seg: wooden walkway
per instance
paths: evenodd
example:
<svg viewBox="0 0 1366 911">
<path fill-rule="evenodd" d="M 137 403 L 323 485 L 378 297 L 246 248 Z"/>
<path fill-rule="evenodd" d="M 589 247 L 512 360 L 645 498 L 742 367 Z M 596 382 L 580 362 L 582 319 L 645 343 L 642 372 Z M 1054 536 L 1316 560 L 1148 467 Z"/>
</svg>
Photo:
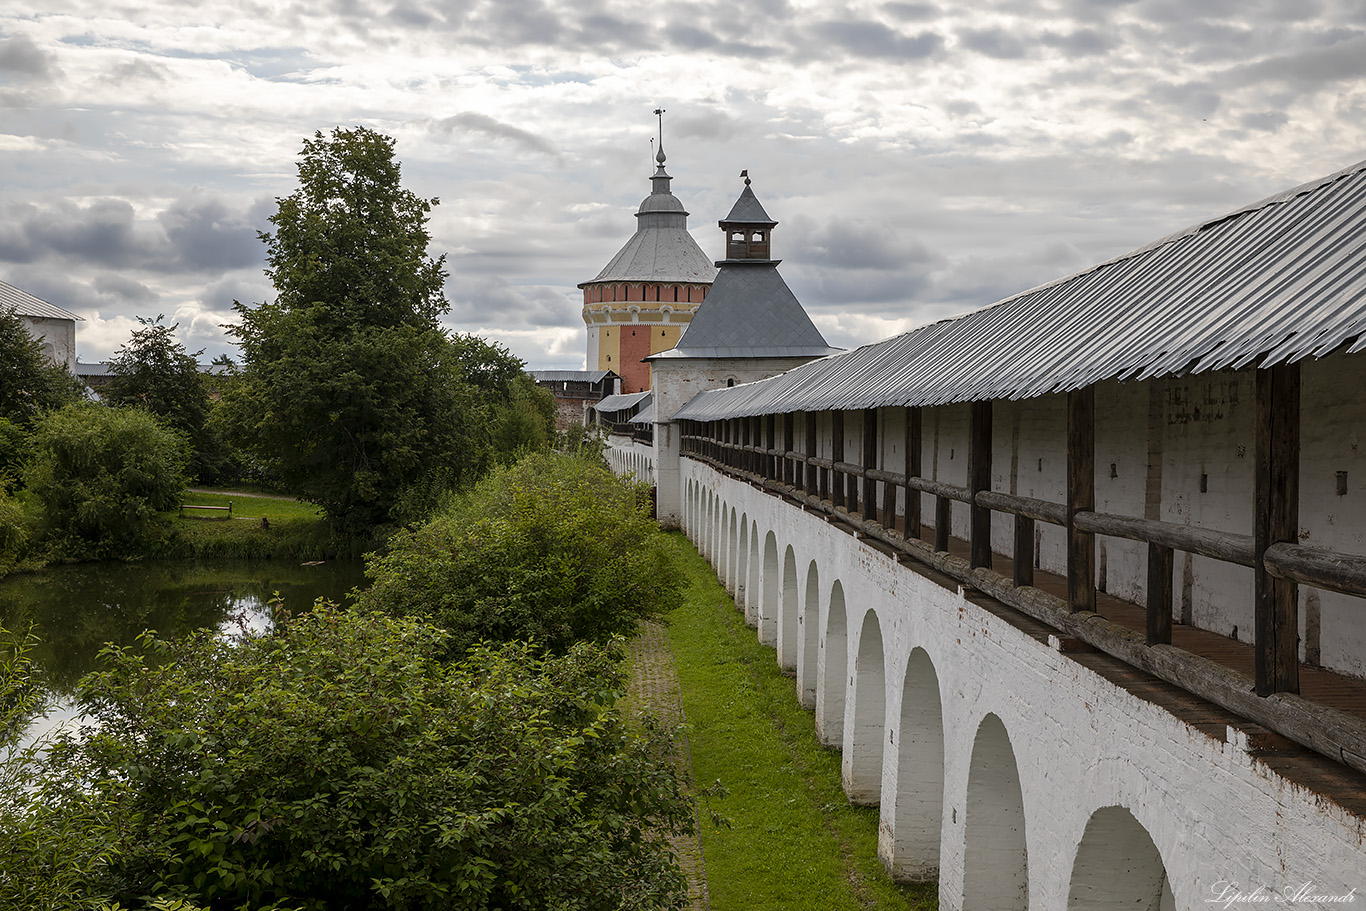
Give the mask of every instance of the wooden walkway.
<svg viewBox="0 0 1366 911">
<path fill-rule="evenodd" d="M 1172 629 L 1172 645 L 1226 667 L 1246 677 L 1251 688 L 1254 676 L 1254 652 L 1253 645 L 1174 621 Z M 1366 681 L 1300 663 L 1300 696 L 1366 720 Z M 1114 623 L 1142 634 L 1146 633 L 1146 611 L 1144 606 L 1123 600 L 1102 592 L 1097 592 L 1097 613 Z M 1068 594 L 1065 576 L 1035 568 L 1034 587 L 1065 600 Z M 949 537 L 949 552 L 964 559 L 969 559 L 969 542 L 955 537 Z M 1012 561 L 1011 555 L 993 553 L 993 565 L 1008 571 Z M 931 545 L 934 538 L 934 528 L 922 527 L 921 540 Z"/>
</svg>

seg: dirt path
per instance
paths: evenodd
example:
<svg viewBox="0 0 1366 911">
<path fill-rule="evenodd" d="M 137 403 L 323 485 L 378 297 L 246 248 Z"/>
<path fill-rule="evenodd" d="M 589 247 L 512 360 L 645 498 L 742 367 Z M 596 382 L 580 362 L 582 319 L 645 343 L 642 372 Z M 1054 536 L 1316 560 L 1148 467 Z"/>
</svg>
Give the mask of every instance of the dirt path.
<svg viewBox="0 0 1366 911">
<path fill-rule="evenodd" d="M 632 671 L 629 689 L 629 697 L 638 704 L 648 709 L 662 721 L 669 724 L 682 723 L 685 719 L 681 703 L 677 673 L 666 628 L 661 622 L 644 623 L 641 632 L 629 645 Z M 710 907 L 707 893 L 705 867 L 699 835 L 673 839 L 673 847 L 689 880 L 689 891 L 694 911 L 706 911 Z M 687 737 L 681 737 L 680 744 L 683 754 L 680 758 L 691 774 L 691 762 Z"/>
<path fill-rule="evenodd" d="M 220 495 L 236 497 L 277 500 L 282 500 L 291 502 L 295 502 L 297 498 L 288 496 L 225 490 L 214 490 L 198 488 L 187 488 L 188 492 L 206 494 Z"/>
</svg>

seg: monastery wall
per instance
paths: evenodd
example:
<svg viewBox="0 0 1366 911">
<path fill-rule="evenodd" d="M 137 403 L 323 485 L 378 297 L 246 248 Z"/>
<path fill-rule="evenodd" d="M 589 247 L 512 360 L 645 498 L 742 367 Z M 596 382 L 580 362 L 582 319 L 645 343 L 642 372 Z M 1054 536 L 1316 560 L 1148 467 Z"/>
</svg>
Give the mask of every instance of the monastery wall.
<svg viewBox="0 0 1366 911">
<path fill-rule="evenodd" d="M 940 905 L 946 909 L 1201 908 L 1239 893 L 1284 896 L 1307 886 L 1313 895 L 1346 896 L 1366 886 L 1366 825 L 1361 802 L 1334 798 L 1330 783 L 1343 767 L 1304 751 L 1293 756 L 1265 750 L 1265 731 L 1101 654 L 1062 643 L 1048 628 L 915 563 L 901 563 L 810 512 L 685 456 L 680 462 L 684 529 L 714 566 L 780 664 L 796 672 L 796 698 L 812 709 L 822 741 L 842 750 L 845 787 L 852 800 L 880 806 L 880 854 L 900 879 L 940 879 Z M 1166 419 L 1194 412 L 1169 404 L 1163 411 L 1163 514 L 1244 520 L 1242 467 L 1229 449 L 1240 445 L 1245 396 L 1220 417 L 1201 422 Z M 1147 470 L 1147 436 L 1131 429 L 1148 427 L 1152 389 L 1136 383 L 1097 395 L 1097 415 L 1107 414 L 1097 446 L 1097 506 L 1141 513 L 1154 478 Z M 1059 454 L 1047 431 L 1058 423 L 1056 402 L 1043 400 L 999 409 L 993 486 L 1057 500 Z M 936 443 L 927 414 L 924 437 L 937 455 L 939 476 L 961 481 L 963 422 L 957 409 L 942 409 Z M 1135 587 L 1134 559 L 1122 546 L 1106 552 L 1111 589 Z M 1206 389 L 1204 380 L 1161 388 L 1160 402 L 1191 402 Z M 1326 454 L 1306 456 L 1306 491 L 1311 474 L 1336 464 Z M 1234 618 L 1236 596 L 1231 594 L 1209 616 Z M 1212 475 L 1203 501 L 1184 482 Z M 1218 595 L 1212 576 L 1201 578 L 1201 592 Z M 1052 543 L 1041 550 L 1041 562 L 1056 558 Z"/>
</svg>

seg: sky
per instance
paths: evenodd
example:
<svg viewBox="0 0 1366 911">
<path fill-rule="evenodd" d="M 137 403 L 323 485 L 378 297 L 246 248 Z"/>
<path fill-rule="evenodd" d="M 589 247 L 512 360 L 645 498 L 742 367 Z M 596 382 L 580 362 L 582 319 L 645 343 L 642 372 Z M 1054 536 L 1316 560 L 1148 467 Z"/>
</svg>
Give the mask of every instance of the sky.
<svg viewBox="0 0 1366 911">
<path fill-rule="evenodd" d="M 772 242 L 784 276 L 831 345 L 853 347 L 994 302 L 1366 158 L 1366 0 L 982 0 L 970 3 L 687 0 L 649 4 L 616 0 L 296 0 L 292 2 L 65 0 L 36 5 L 0 0 L 0 279 L 78 314 L 78 358 L 108 359 L 145 317 L 165 316 L 191 351 L 234 353 L 222 326 L 234 320 L 233 304 L 272 300 L 260 237 L 279 198 L 293 193 L 302 141 L 319 130 L 363 125 L 394 137 L 407 188 L 440 201 L 431 218 L 432 255 L 446 255 L 448 328 L 499 340 L 534 368 L 582 368 L 586 345 L 578 283 L 592 279 L 634 231 L 633 213 L 649 189 L 658 106 L 674 192 L 688 208 L 693 236 L 716 259 L 724 240 L 716 225 L 742 189 L 741 169 L 777 225 Z"/>
</svg>

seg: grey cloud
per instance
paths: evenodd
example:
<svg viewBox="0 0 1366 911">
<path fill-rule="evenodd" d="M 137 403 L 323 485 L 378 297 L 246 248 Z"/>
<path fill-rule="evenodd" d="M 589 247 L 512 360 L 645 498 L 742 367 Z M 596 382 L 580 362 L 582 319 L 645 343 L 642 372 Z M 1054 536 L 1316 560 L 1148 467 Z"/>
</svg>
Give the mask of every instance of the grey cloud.
<svg viewBox="0 0 1366 911">
<path fill-rule="evenodd" d="M 171 71 L 166 66 L 152 62 L 143 57 L 139 57 L 132 61 L 127 62 L 113 68 L 109 74 L 109 78 L 115 83 L 122 84 L 130 82 L 146 82 L 165 83 L 171 79 Z"/>
<path fill-rule="evenodd" d="M 891 2 L 883 5 L 883 9 L 890 14 L 903 21 L 931 21 L 942 15 L 942 10 L 934 4 L 919 2 Z"/>
<path fill-rule="evenodd" d="M 157 216 L 174 251 L 177 267 L 199 271 L 220 271 L 251 266 L 263 262 L 264 250 L 255 225 L 240 213 L 231 210 L 220 200 L 195 196 L 177 201 Z"/>
<path fill-rule="evenodd" d="M 1187 83 L 1159 83 L 1151 87 L 1149 94 L 1150 99 L 1191 117 L 1207 118 L 1218 110 L 1222 102 L 1221 96 L 1208 82 L 1189 82 Z"/>
<path fill-rule="evenodd" d="M 132 205 L 122 199 L 100 199 L 83 206 L 64 200 L 42 206 L 31 204 L 8 208 L 0 228 L 0 260 L 25 263 L 58 259 L 86 266 L 93 264 L 115 269 L 135 268 L 165 273 L 181 271 L 210 272 L 257 265 L 264 257 L 253 223 L 217 199 L 196 195 L 178 200 L 157 216 L 157 223 L 139 222 Z"/>
<path fill-rule="evenodd" d="M 92 283 L 95 290 L 103 295 L 118 298 L 123 302 L 131 304 L 140 304 L 158 301 L 159 295 L 140 282 L 115 273 L 101 273 L 95 277 Z"/>
<path fill-rule="evenodd" d="M 478 327 L 493 322 L 503 326 L 524 327 L 569 327 L 582 325 L 580 308 L 572 304 L 563 289 L 531 285 L 512 286 L 502 275 L 472 275 L 465 272 L 460 278 L 449 280 L 445 289 L 451 308 L 446 320 L 457 326 Z"/>
<path fill-rule="evenodd" d="M 544 138 L 533 133 L 500 121 L 486 115 L 473 112 L 464 112 L 436 121 L 433 125 L 435 129 L 448 133 L 456 131 L 481 133 L 492 138 L 511 142 L 524 149 L 556 158 L 560 157 L 553 144 Z"/>
<path fill-rule="evenodd" d="M 930 250 L 917 240 L 904 243 L 890 226 L 862 219 L 837 217 L 816 222 L 803 215 L 791 220 L 792 258 L 802 263 L 842 270 L 900 270 L 912 268 L 922 271 L 943 263 L 943 257 Z"/>
<path fill-rule="evenodd" d="M 943 38 L 935 32 L 926 32 L 913 35 L 906 35 L 879 22 L 854 20 L 841 20 L 818 23 L 811 27 L 811 35 L 820 42 L 865 56 L 893 59 L 922 59 L 932 56 L 943 47 Z"/>
<path fill-rule="evenodd" d="M 1020 59 L 1027 55 L 1029 47 L 1016 33 L 997 28 L 987 29 L 966 29 L 957 34 L 958 43 L 968 49 L 995 59 Z"/>
<path fill-rule="evenodd" d="M 1243 128 L 1253 130 L 1268 132 L 1274 132 L 1289 122 L 1289 117 L 1284 112 L 1276 111 L 1264 111 L 1266 112 L 1244 114 L 1238 121 Z"/>
<path fill-rule="evenodd" d="M 1302 88 L 1317 87 L 1324 84 L 1366 77 L 1366 36 L 1358 35 L 1325 48 L 1315 48 L 1275 57 L 1231 70 L 1227 75 L 1241 84 L 1271 80 L 1284 82 Z"/>
<path fill-rule="evenodd" d="M 54 54 L 40 47 L 27 35 L 20 34 L 0 43 L 0 72 L 8 73 L 23 78 L 37 80 L 49 79 L 57 74 Z"/>
<path fill-rule="evenodd" d="M 1039 41 L 1046 46 L 1054 48 L 1073 56 L 1086 56 L 1102 54 L 1113 48 L 1117 43 L 1113 34 L 1089 27 L 1064 33 L 1046 31 L 1039 37 Z"/>
</svg>

